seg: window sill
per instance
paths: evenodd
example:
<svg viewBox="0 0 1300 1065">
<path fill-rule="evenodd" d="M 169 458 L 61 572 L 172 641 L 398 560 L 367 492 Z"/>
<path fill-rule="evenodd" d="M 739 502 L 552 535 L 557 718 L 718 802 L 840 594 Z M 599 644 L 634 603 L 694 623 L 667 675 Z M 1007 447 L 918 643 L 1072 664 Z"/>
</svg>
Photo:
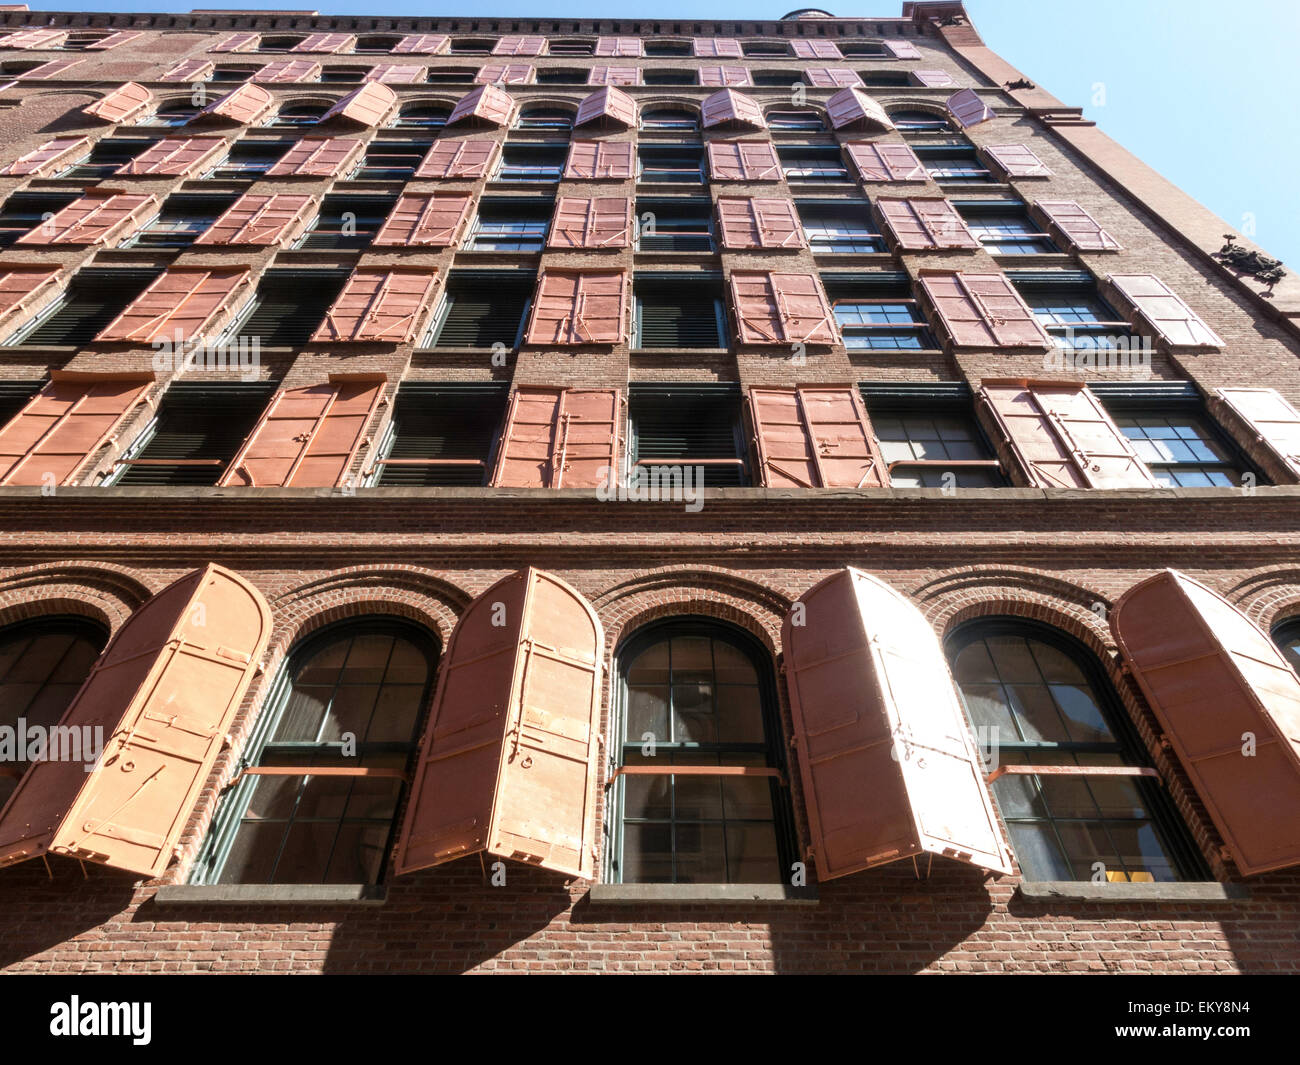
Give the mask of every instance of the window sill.
<svg viewBox="0 0 1300 1065">
<path fill-rule="evenodd" d="M 1064 881 L 1024 881 L 1017 887 L 1020 899 L 1033 902 L 1072 901 L 1130 903 L 1139 902 L 1216 903 L 1250 899 L 1251 894 L 1245 885 L 1214 882 L 1160 883 L 1100 883 Z"/>
<path fill-rule="evenodd" d="M 727 903 L 796 905 L 803 906 L 818 905 L 819 898 L 816 886 L 796 888 L 780 884 L 594 884 L 586 896 L 593 905 L 639 905 L 661 903 L 674 905 Z"/>
<path fill-rule="evenodd" d="M 386 902 L 387 888 L 382 885 L 356 884 L 319 885 L 277 884 L 232 884 L 228 885 L 162 885 L 155 894 L 154 901 L 159 906 L 180 905 L 272 905 L 282 904 L 305 905 L 347 905 L 380 906 Z"/>
</svg>

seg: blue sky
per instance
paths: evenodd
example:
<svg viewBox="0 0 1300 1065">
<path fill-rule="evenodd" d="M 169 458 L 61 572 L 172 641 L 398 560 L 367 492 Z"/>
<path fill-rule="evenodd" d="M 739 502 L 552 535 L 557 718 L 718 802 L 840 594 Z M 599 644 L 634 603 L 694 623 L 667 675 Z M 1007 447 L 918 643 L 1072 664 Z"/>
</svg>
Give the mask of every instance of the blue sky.
<svg viewBox="0 0 1300 1065">
<path fill-rule="evenodd" d="M 1295 116 L 1295 101 L 1300 98 L 1300 3 L 1295 0 L 1248 0 L 1238 9 L 1213 0 L 966 0 L 967 9 L 987 44 L 1067 104 L 1081 107 L 1101 128 L 1222 217 L 1234 231 L 1245 232 L 1294 270 L 1300 270 L 1300 200 L 1293 175 L 1300 171 L 1300 123 Z M 446 14 L 461 13 L 506 17 L 601 17 L 771 19 L 811 0 L 759 5 L 749 0 L 659 0 L 624 5 L 583 0 L 446 0 L 436 5 L 405 0 L 315 0 L 320 13 Z M 34 0 L 34 10 L 153 11 L 189 10 L 183 1 Z M 850 8 L 840 0 L 826 0 L 833 14 L 899 16 L 902 0 L 855 0 Z M 243 8 L 310 7 L 310 0 L 280 0 L 280 4 L 231 0 L 230 6 Z M 197 6 L 216 6 L 216 0 L 189 0 Z"/>
</svg>

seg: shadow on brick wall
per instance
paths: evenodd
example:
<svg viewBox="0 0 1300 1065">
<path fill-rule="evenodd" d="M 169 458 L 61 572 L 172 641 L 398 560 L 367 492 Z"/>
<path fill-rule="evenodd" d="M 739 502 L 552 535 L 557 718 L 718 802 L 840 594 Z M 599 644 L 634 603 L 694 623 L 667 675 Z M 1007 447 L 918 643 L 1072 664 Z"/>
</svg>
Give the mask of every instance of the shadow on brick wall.
<svg viewBox="0 0 1300 1065">
<path fill-rule="evenodd" d="M 100 971 L 92 967 L 112 964 L 100 950 L 123 947 L 121 942 L 111 944 L 102 927 L 127 919 L 138 878 L 95 866 L 87 866 L 84 872 L 79 864 L 68 859 L 50 858 L 49 876 L 43 863 L 35 860 L 0 871 L 0 889 L 5 903 L 0 908 L 0 971 L 10 966 L 63 972 Z"/>
</svg>

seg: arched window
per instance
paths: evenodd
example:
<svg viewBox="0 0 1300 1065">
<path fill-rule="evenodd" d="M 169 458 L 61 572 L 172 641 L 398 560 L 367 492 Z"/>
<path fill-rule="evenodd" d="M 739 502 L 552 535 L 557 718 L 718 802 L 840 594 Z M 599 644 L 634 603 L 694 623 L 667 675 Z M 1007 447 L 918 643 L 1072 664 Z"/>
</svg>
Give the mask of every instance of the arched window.
<svg viewBox="0 0 1300 1065">
<path fill-rule="evenodd" d="M 444 127 L 452 109 L 444 105 L 425 103 L 412 103 L 403 107 L 394 125 L 398 127 L 436 129 Z"/>
<path fill-rule="evenodd" d="M 641 128 L 648 130 L 662 130 L 693 131 L 699 128 L 699 118 L 692 112 L 681 108 L 662 107 L 644 109 L 641 114 Z"/>
<path fill-rule="evenodd" d="M 948 639 L 947 652 L 980 748 L 997 756 L 990 773 L 1012 768 L 995 779 L 993 789 L 1023 873 L 1027 879 L 1128 882 L 1195 879 L 1205 876 L 1203 865 L 1161 785 L 1149 776 L 1071 773 L 1031 775 L 1014 773 L 1015 766 L 1148 768 L 1149 763 L 1132 726 L 1094 655 L 1067 635 L 1048 626 L 1007 618 L 968 622 Z"/>
<path fill-rule="evenodd" d="M 285 103 L 280 108 L 274 119 L 274 125 L 281 126 L 302 126 L 313 125 L 319 121 L 332 105 L 324 102 L 299 101 Z"/>
<path fill-rule="evenodd" d="M 824 129 L 824 122 L 820 113 L 812 109 L 781 109 L 768 111 L 765 116 L 770 129 L 777 131 L 818 131 Z"/>
<path fill-rule="evenodd" d="M 1300 617 L 1293 617 L 1282 621 L 1275 625 L 1271 633 L 1273 641 L 1277 645 L 1292 668 L 1300 673 Z"/>
<path fill-rule="evenodd" d="M 193 102 L 189 97 L 164 102 L 157 107 L 154 113 L 141 120 L 139 124 L 144 125 L 177 127 L 185 125 L 196 116 L 201 108 Z"/>
<path fill-rule="evenodd" d="M 290 655 L 249 739 L 242 763 L 252 769 L 227 792 L 206 843 L 196 878 L 208 883 L 376 883 L 383 877 L 397 810 L 402 800 L 423 714 L 429 702 L 438 654 L 434 640 L 422 629 L 397 619 L 371 619 L 335 625 L 307 639 Z"/>
<path fill-rule="evenodd" d="M 574 112 L 561 107 L 536 105 L 521 109 L 517 125 L 521 129 L 571 130 L 574 119 Z"/>
<path fill-rule="evenodd" d="M 905 133 L 930 133 L 951 131 L 951 127 L 946 118 L 939 114 L 933 112 L 917 110 L 897 110 L 889 112 L 889 117 L 899 131 Z"/>
<path fill-rule="evenodd" d="M 705 619 L 687 618 L 654 624 L 633 635 L 618 651 L 619 700 L 616 751 L 620 768 L 613 799 L 617 815 L 608 820 L 611 881 L 627 883 L 787 883 L 795 856 L 783 752 L 770 656 L 743 630 Z"/>
<path fill-rule="evenodd" d="M 101 627 L 85 619 L 73 617 L 56 617 L 18 623 L 0 629 L 0 728 L 14 730 L 15 741 L 19 731 L 26 730 L 28 737 L 35 726 L 47 729 L 58 722 L 105 646 L 106 636 Z M 28 766 L 28 761 L 0 761 L 0 808 L 4 805 Z M 15 743 L 15 755 L 21 754 Z"/>
</svg>

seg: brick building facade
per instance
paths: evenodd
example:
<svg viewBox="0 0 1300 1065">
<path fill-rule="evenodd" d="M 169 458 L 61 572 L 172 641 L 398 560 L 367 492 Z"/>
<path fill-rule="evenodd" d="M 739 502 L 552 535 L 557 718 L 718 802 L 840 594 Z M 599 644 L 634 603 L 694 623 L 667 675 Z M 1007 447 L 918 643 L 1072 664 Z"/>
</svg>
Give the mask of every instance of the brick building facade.
<svg viewBox="0 0 1300 1065">
<path fill-rule="evenodd" d="M 408 19 L 280 14 L 66 15 L 0 10 L 5 145 L 0 156 L 0 720 L 103 726 L 109 752 L 97 773 L 34 757 L 0 777 L 0 969 L 22 972 L 466 971 L 1295 972 L 1300 908 L 1295 655 L 1300 285 L 1222 265 L 1223 224 L 985 47 L 958 3 L 906 3 L 893 19 L 797 13 L 775 22 Z"/>
</svg>

